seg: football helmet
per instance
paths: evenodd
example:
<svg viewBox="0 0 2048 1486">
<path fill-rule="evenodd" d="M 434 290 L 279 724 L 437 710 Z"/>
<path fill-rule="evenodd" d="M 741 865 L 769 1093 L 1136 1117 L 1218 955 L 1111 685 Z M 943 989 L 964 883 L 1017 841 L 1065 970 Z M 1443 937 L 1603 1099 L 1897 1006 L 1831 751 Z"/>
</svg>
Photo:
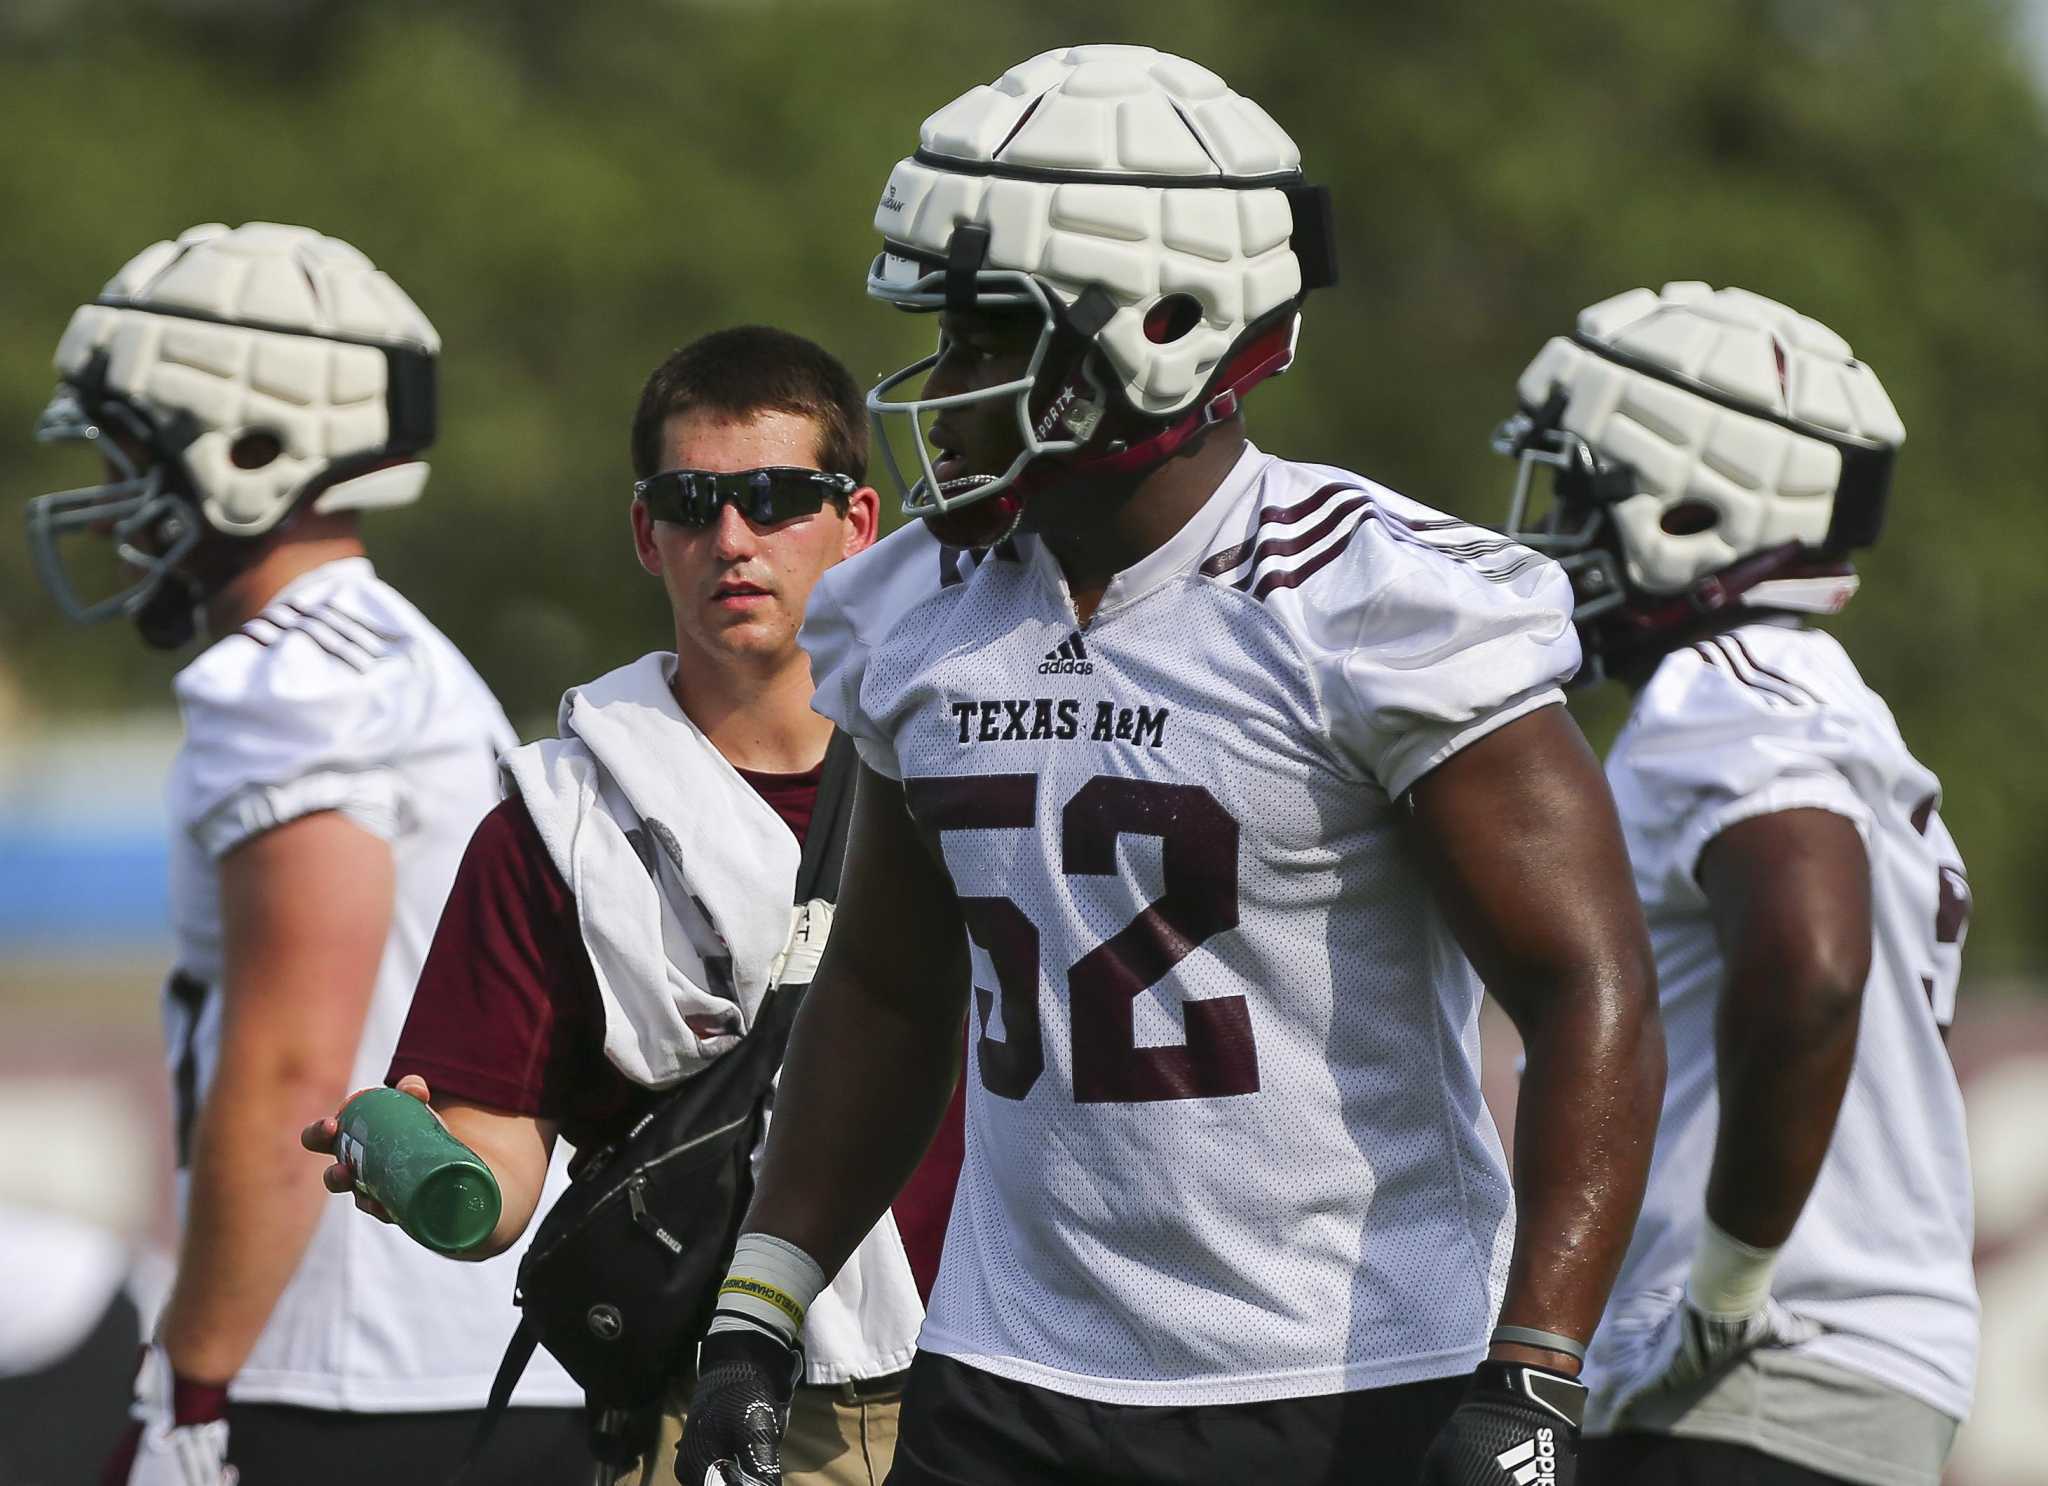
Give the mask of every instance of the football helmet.
<svg viewBox="0 0 2048 1486">
<path fill-rule="evenodd" d="M 867 293 L 909 311 L 972 307 L 1023 312 L 1038 318 L 1039 334 L 1025 374 L 1009 383 L 946 397 L 897 397 L 898 389 L 929 372 L 945 348 L 886 377 L 868 398 L 884 460 L 904 497 L 904 514 L 930 518 L 1009 492 L 1014 513 L 1035 461 L 1059 455 L 1070 468 L 1143 471 L 1210 424 L 1233 415 L 1246 390 L 1291 363 L 1304 292 L 1335 282 L 1327 192 L 1304 181 L 1295 142 L 1258 106 L 1199 64 L 1142 46 L 1092 45 L 1044 52 L 956 99 L 923 122 L 916 151 L 895 166 L 874 214 L 885 244 L 869 270 Z M 940 482 L 922 421 L 954 405 L 1002 399 L 1014 406 L 1023 446 L 1005 471 Z M 1069 366 L 1048 364 L 1061 329 L 1086 348 Z M 900 428 L 918 466 L 909 478 L 890 438 Z"/>
<path fill-rule="evenodd" d="M 1877 377 L 1833 330 L 1777 302 L 1741 289 L 1674 281 L 1658 292 L 1636 288 L 1581 311 L 1574 335 L 1551 339 L 1521 375 L 1517 389 L 1520 411 L 1495 430 L 1494 448 L 1519 464 L 1505 529 L 1511 538 L 1558 558 L 1572 579 L 1588 662 L 1581 679 L 1598 680 L 1607 661 L 1665 649 L 1706 616 L 1729 606 L 1830 613 L 1844 606 L 1858 585 L 1848 556 L 1878 539 L 1903 424 Z M 1534 476 L 1545 468 L 1552 473 L 1550 498 L 1538 515 Z"/>
<path fill-rule="evenodd" d="M 305 509 L 321 512 L 396 506 L 418 498 L 428 470 L 417 458 L 434 439 L 437 333 L 405 293 L 352 246 L 302 227 L 255 222 L 235 229 L 208 223 L 145 249 L 122 268 L 94 301 L 76 310 L 53 358 L 61 382 L 35 430 L 42 441 L 85 441 L 105 458 L 113 478 L 102 484 L 35 497 L 26 512 L 31 546 L 46 586 L 69 617 L 84 624 L 128 614 L 152 644 L 177 646 L 192 636 L 194 609 Z M 102 593 L 85 592 L 73 572 L 79 539 L 111 539 L 120 574 Z"/>
</svg>

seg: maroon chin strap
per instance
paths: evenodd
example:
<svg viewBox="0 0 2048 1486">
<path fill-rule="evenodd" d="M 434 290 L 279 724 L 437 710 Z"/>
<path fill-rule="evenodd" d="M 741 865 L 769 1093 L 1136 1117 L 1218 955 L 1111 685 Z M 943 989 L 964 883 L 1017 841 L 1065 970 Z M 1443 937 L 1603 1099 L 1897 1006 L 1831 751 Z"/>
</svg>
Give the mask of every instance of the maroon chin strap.
<svg viewBox="0 0 2048 1486">
<path fill-rule="evenodd" d="M 1688 629 L 1702 618 L 1737 604 L 1745 593 L 1767 580 L 1795 577 L 1827 577 L 1844 575 L 1854 570 L 1847 560 L 1817 560 L 1810 548 L 1794 540 L 1766 550 L 1701 579 L 1685 591 L 1648 605 L 1625 605 L 1599 621 L 1611 636 L 1626 637 L 1623 648 L 1636 651 L 1663 636 Z"/>
<path fill-rule="evenodd" d="M 1260 382 L 1287 369 L 1293 358 L 1293 316 L 1288 317 L 1244 346 L 1220 373 L 1214 392 L 1193 411 L 1144 440 L 1112 453 L 1076 459 L 1060 467 L 1067 472 L 1094 474 L 1120 474 L 1140 472 L 1164 461 L 1207 427 L 1237 415 L 1244 395 Z"/>
</svg>

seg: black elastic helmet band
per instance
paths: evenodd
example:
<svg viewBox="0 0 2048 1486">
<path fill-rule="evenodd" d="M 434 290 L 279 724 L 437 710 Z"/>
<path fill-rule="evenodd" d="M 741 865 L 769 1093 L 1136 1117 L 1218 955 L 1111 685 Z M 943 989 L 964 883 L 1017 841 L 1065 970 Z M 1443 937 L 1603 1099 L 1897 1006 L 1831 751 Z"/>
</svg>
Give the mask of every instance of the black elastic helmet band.
<svg viewBox="0 0 2048 1486">
<path fill-rule="evenodd" d="M 160 453 L 168 457 L 177 458 L 203 435 L 205 428 L 188 409 L 178 409 L 157 428 L 153 442 Z"/>
<path fill-rule="evenodd" d="M 1068 326 L 1083 339 L 1092 342 L 1118 311 L 1118 306 L 1114 298 L 1098 284 L 1089 284 L 1064 314 Z"/>
<path fill-rule="evenodd" d="M 384 450 L 386 457 L 421 453 L 431 446 L 437 434 L 437 367 L 435 355 L 411 346 L 386 345 L 382 348 L 387 366 L 386 400 L 389 429 Z"/>
<path fill-rule="evenodd" d="M 971 310 L 976 302 L 976 278 L 986 263 L 991 239 L 990 231 L 985 227 L 970 223 L 957 226 L 949 238 L 945 271 L 944 294 L 947 309 L 957 312 Z"/>
<path fill-rule="evenodd" d="M 1292 224 L 1290 245 L 1300 267 L 1303 291 L 1333 287 L 1338 280 L 1333 214 L 1328 187 L 1302 182 L 1280 187 L 1290 209 Z"/>
<path fill-rule="evenodd" d="M 1828 531 L 1821 545 L 1824 552 L 1837 555 L 1876 544 L 1884 523 L 1897 455 L 1896 448 L 1868 449 L 1848 444 L 1838 444 L 1842 459 Z"/>
</svg>

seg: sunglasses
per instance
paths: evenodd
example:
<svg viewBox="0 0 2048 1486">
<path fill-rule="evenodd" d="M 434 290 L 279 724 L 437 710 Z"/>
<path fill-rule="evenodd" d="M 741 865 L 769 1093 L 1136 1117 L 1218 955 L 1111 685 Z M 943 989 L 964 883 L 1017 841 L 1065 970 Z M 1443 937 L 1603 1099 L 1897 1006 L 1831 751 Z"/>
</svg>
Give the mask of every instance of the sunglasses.
<svg viewBox="0 0 2048 1486">
<path fill-rule="evenodd" d="M 685 469 L 665 471 L 635 483 L 634 495 L 645 502 L 654 519 L 700 528 L 715 524 L 721 504 L 730 504 L 754 524 L 771 525 L 816 514 L 829 499 L 848 497 L 859 485 L 849 476 L 796 467 L 778 466 L 731 472 L 714 472 Z"/>
</svg>

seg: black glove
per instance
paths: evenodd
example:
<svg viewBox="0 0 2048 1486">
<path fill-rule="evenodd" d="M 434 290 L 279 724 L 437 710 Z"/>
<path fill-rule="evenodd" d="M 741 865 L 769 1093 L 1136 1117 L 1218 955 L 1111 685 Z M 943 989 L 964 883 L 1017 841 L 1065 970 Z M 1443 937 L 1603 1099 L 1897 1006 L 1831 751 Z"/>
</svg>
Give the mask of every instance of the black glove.
<svg viewBox="0 0 2048 1486">
<path fill-rule="evenodd" d="M 707 1336 L 699 1347 L 698 1376 L 677 1453 L 676 1479 L 685 1486 L 702 1486 L 706 1482 L 744 1482 L 759 1486 L 781 1486 L 783 1478 L 779 1449 L 795 1384 L 802 1367 L 802 1352 L 759 1329 L 721 1331 Z M 721 1464 L 725 1470 L 709 1475 Z"/>
<path fill-rule="evenodd" d="M 1577 1443 L 1587 1390 L 1573 1378 L 1543 1368 L 1517 1363 L 1483 1362 L 1475 1371 L 1464 1398 L 1444 1425 L 1424 1458 L 1418 1486 L 1572 1486 L 1576 1476 Z"/>
</svg>

